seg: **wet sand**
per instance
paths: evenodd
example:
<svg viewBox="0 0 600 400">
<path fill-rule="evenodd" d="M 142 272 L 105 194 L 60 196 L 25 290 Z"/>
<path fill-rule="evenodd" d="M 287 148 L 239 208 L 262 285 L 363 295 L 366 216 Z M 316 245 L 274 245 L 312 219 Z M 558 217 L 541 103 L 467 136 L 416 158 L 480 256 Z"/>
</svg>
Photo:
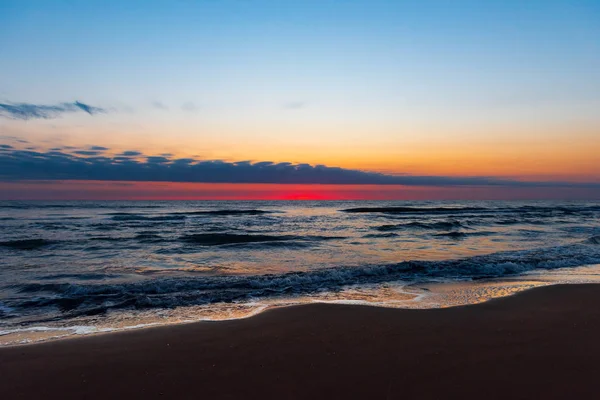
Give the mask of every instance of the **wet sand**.
<svg viewBox="0 0 600 400">
<path fill-rule="evenodd" d="M 315 304 L 272 310 L 248 319 L 219 322 L 205 322 L 108 334 L 0 349 L 0 397 L 4 399 L 192 399 L 249 398 L 276 399 L 352 398 L 361 399 L 435 399 L 450 398 L 473 399 L 539 398 L 547 399 L 596 398 L 600 396 L 600 285 L 559 285 L 533 289 L 513 296 L 476 305 L 446 309 L 404 310 L 358 306 Z"/>
</svg>

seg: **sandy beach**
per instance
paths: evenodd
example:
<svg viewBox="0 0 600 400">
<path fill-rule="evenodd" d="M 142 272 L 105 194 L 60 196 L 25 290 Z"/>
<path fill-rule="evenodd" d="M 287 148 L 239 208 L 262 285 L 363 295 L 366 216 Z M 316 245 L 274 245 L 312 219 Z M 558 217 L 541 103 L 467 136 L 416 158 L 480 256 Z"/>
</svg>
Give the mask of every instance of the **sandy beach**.
<svg viewBox="0 0 600 400">
<path fill-rule="evenodd" d="M 597 377 L 600 372 L 600 308 L 600 285 L 558 285 L 534 289 L 509 297 L 471 306 L 428 310 L 404 310 L 359 306 L 317 304 L 272 310 L 248 319 L 220 322 L 206 322 L 101 335 L 0 349 L 0 391 L 6 399 L 41 399 L 173 398 L 177 399 L 218 398 L 433 398 L 493 399 L 508 398 L 595 398 L 598 390 Z"/>
</svg>

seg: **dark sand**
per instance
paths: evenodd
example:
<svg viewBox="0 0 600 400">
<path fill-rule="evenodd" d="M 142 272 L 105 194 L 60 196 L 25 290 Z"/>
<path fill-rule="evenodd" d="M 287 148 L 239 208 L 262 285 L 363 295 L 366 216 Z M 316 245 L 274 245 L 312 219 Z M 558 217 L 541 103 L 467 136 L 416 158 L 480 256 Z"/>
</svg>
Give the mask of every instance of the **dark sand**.
<svg viewBox="0 0 600 400">
<path fill-rule="evenodd" d="M 567 399 L 600 398 L 600 285 L 572 285 L 541 288 L 475 306 L 432 310 L 403 310 L 341 305 L 310 305 L 270 311 L 249 319 L 214 323 L 199 323 L 126 332 L 0 349 L 0 399 L 150 399 L 287 398 L 434 399 L 453 398 L 468 399 Z"/>
</svg>

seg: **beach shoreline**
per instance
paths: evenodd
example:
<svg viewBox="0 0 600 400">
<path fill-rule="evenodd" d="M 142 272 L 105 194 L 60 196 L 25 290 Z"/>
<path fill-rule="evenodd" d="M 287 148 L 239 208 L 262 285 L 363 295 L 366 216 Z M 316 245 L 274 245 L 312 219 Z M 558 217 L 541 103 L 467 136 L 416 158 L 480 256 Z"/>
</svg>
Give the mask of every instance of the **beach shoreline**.
<svg viewBox="0 0 600 400">
<path fill-rule="evenodd" d="M 267 311 L 317 304 L 341 305 L 390 308 L 395 309 L 421 310 L 469 306 L 514 295 L 531 289 L 560 284 L 583 284 L 600 283 L 600 265 L 591 265 L 568 270 L 545 271 L 508 277 L 476 280 L 452 280 L 433 282 L 403 282 L 383 285 L 363 286 L 349 286 L 342 292 L 325 292 L 318 296 L 274 298 L 256 302 L 224 304 L 213 304 L 215 311 L 204 309 L 202 314 L 184 307 L 173 310 L 180 318 L 167 318 L 163 312 L 141 318 L 134 313 L 127 319 L 121 318 L 120 325 L 110 324 L 113 319 L 104 317 L 98 325 L 33 325 L 4 330 L 0 329 L 0 348 L 29 345 L 123 332 L 206 322 L 219 322 L 240 320 L 254 317 Z"/>
<path fill-rule="evenodd" d="M 0 391 L 10 398 L 90 399 L 111 398 L 337 398 L 536 398 L 581 398 L 596 395 L 595 380 L 600 369 L 600 347 L 596 344 L 600 329 L 600 310 L 593 306 L 600 301 L 600 285 L 594 284 L 545 286 L 479 304 L 442 309 L 410 310 L 351 305 L 314 304 L 272 309 L 250 318 L 217 322 L 202 322 L 149 328 L 17 346 L 0 348 Z"/>
<path fill-rule="evenodd" d="M 505 278 L 474 281 L 461 281 L 402 283 L 398 286 L 348 287 L 350 293 L 345 296 L 343 291 L 338 293 L 325 293 L 320 297 L 305 297 L 275 298 L 267 302 L 235 303 L 230 306 L 244 310 L 234 314 L 218 313 L 211 317 L 202 315 L 189 318 L 169 319 L 156 317 L 148 319 L 140 319 L 132 317 L 128 324 L 119 326 L 53 325 L 39 325 L 20 327 L 4 330 L 0 329 L 0 348 L 29 345 L 55 341 L 69 340 L 74 338 L 110 334 L 127 331 L 208 322 L 222 322 L 251 318 L 270 310 L 316 304 L 349 305 L 398 309 L 428 309 L 457 307 L 485 302 L 497 298 L 505 297 L 538 287 L 557 284 L 551 277 L 535 275 L 529 279 L 525 276 L 512 279 Z M 568 284 L 592 283 L 569 280 Z M 357 291 L 363 296 L 358 300 Z M 224 305 L 214 304 L 217 309 Z M 592 266 L 595 270 L 600 266 Z"/>
</svg>

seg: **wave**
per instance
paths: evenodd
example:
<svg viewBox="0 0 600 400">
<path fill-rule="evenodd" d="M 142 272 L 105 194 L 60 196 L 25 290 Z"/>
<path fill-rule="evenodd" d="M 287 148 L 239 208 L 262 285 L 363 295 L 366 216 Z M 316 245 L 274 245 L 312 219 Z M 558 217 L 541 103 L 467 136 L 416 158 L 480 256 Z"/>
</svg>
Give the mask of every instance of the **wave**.
<svg viewBox="0 0 600 400">
<path fill-rule="evenodd" d="M 52 222 L 37 222 L 32 224 L 33 225 L 45 231 L 57 231 L 74 230 L 74 226 L 70 226 L 62 223 Z"/>
<path fill-rule="evenodd" d="M 92 229 L 102 231 L 106 231 L 119 230 L 120 228 L 119 224 L 107 223 L 100 223 L 98 224 L 91 224 L 86 227 L 88 227 Z"/>
<path fill-rule="evenodd" d="M 376 229 L 384 232 L 400 230 L 411 229 L 434 230 L 449 230 L 462 228 L 469 229 L 466 225 L 463 224 L 458 221 L 441 221 L 439 222 L 428 223 L 420 222 L 413 222 L 402 224 L 394 224 L 382 225 L 375 228 Z"/>
<path fill-rule="evenodd" d="M 600 205 L 574 205 L 570 206 L 566 205 L 549 206 L 533 205 L 522 205 L 524 206 L 499 208 L 499 210 L 506 210 L 511 212 L 532 213 L 538 212 L 543 214 L 544 213 L 550 213 L 571 214 L 593 212 L 600 211 Z"/>
<path fill-rule="evenodd" d="M 443 238 L 455 239 L 456 240 L 465 239 L 469 237 L 480 236 L 487 236 L 497 234 L 497 232 L 491 231 L 470 231 L 466 232 L 458 231 L 449 231 L 451 232 L 446 232 L 433 235 L 434 237 Z"/>
<path fill-rule="evenodd" d="M 532 222 L 530 221 L 524 221 L 521 217 L 520 219 L 514 218 L 506 218 L 504 219 L 499 219 L 492 221 L 494 223 L 498 225 L 518 225 L 527 223 L 528 224 L 532 224 Z M 534 221 L 537 222 L 543 223 L 543 221 Z"/>
<path fill-rule="evenodd" d="M 593 236 L 600 235 L 600 226 L 569 226 L 571 227 L 567 227 L 561 228 L 562 231 L 571 233 L 580 234 L 588 234 Z"/>
<path fill-rule="evenodd" d="M 528 206 L 508 207 L 363 207 L 344 209 L 340 210 L 341 212 L 354 213 L 373 213 L 396 214 L 430 213 L 434 214 L 476 212 L 511 213 L 527 214 L 538 213 L 542 216 L 547 216 L 547 214 L 571 214 L 595 212 L 600 211 L 600 205 L 584 206 L 558 206 L 554 207 L 550 206 L 536 206 L 526 205 Z"/>
<path fill-rule="evenodd" d="M 42 276 L 36 279 L 43 280 L 59 280 L 63 279 L 76 280 L 102 280 L 104 279 L 117 277 L 120 275 L 111 275 L 103 273 L 61 273 L 63 274 L 58 274 Z"/>
<path fill-rule="evenodd" d="M 129 239 L 131 238 L 125 237 L 120 237 L 114 236 L 116 237 L 110 236 L 100 236 L 96 237 L 91 237 L 86 240 L 93 241 L 120 241 Z"/>
<path fill-rule="evenodd" d="M 593 236 L 587 240 L 587 243 L 591 244 L 600 245 L 600 236 Z"/>
<path fill-rule="evenodd" d="M 453 231 L 451 232 L 441 233 L 433 235 L 436 237 L 445 238 L 447 238 L 456 240 L 465 239 L 467 236 L 467 234 L 463 232 Z"/>
<path fill-rule="evenodd" d="M 141 232 L 134 237 L 134 239 L 139 240 L 143 242 L 159 242 L 166 241 L 164 237 L 156 233 L 150 232 Z"/>
<path fill-rule="evenodd" d="M 373 234 L 367 234 L 362 237 L 366 238 L 385 238 L 398 237 L 399 235 L 393 232 L 387 232 L 389 233 Z"/>
<path fill-rule="evenodd" d="M 180 212 L 158 215 L 147 215 L 131 213 L 109 213 L 104 215 L 110 215 L 114 221 L 174 221 L 183 220 L 190 216 L 198 215 L 217 216 L 227 216 L 250 215 L 261 215 L 274 213 L 271 211 L 258 210 L 252 209 L 254 210 L 220 210 L 200 211 Z"/>
<path fill-rule="evenodd" d="M 14 240 L 4 241 L 0 242 L 0 247 L 5 247 L 13 249 L 24 250 L 35 250 L 54 243 L 55 242 L 43 239 L 25 239 L 21 240 Z"/>
<path fill-rule="evenodd" d="M 282 235 L 278 236 L 272 235 L 252 235 L 238 234 L 216 233 L 197 234 L 185 235 L 181 237 L 184 242 L 208 246 L 243 243 L 265 242 L 297 240 L 298 236 L 288 235 Z"/>
<path fill-rule="evenodd" d="M 214 246 L 234 244 L 243 244 L 250 243 L 271 242 L 304 241 L 308 240 L 313 241 L 324 240 L 343 239 L 342 237 L 316 236 L 279 235 L 245 234 L 217 233 L 204 233 L 200 234 L 194 234 L 184 235 L 180 238 L 183 242 L 206 246 Z"/>
<path fill-rule="evenodd" d="M 498 253 L 453 260 L 435 261 L 407 261 L 394 264 L 357 267 L 340 267 L 282 274 L 270 274 L 255 276 L 215 276 L 159 278 L 136 282 L 115 284 L 67 283 L 31 283 L 14 286 L 20 293 L 36 294 L 35 298 L 25 299 L 21 297 L 4 300 L 6 305 L 14 309 L 25 309 L 29 307 L 56 307 L 64 313 L 63 318 L 101 313 L 113 308 L 147 308 L 210 304 L 216 302 L 232 302 L 283 295 L 301 295 L 324 291 L 338 291 L 349 285 L 375 284 L 394 281 L 423 282 L 434 279 L 471 279 L 494 278 L 519 274 L 536 269 L 551 269 L 581 266 L 600 263 L 600 238 L 593 237 L 581 243 L 562 246 Z"/>
<path fill-rule="evenodd" d="M 163 215 L 149 216 L 137 214 L 123 213 L 112 213 L 106 215 L 112 215 L 112 220 L 117 221 L 174 221 L 183 220 L 187 217 L 184 215 Z"/>
<path fill-rule="evenodd" d="M 12 316 L 13 309 L 5 305 L 1 302 L 0 303 L 0 317 L 4 318 L 8 318 L 11 316 Z M 1 332 L 0 330 L 0 334 L 1 336 Z"/>
<path fill-rule="evenodd" d="M 600 205 L 582 206 L 557 206 L 553 207 L 549 206 L 535 206 L 527 205 L 507 209 L 516 211 L 525 212 L 531 212 L 554 213 L 571 214 L 591 212 L 600 211 Z"/>
<path fill-rule="evenodd" d="M 490 209 L 479 207 L 360 207 L 358 208 L 353 208 L 340 210 L 340 211 L 350 213 L 384 213 L 388 214 L 405 213 L 441 213 L 454 212 L 469 211 L 467 212 L 488 210 Z"/>
<path fill-rule="evenodd" d="M 252 215 L 259 215 L 275 213 L 277 211 L 270 211 L 255 209 L 226 209 L 222 210 L 197 211 L 183 212 L 173 213 L 173 215 L 209 215 L 221 216 Z"/>
</svg>

